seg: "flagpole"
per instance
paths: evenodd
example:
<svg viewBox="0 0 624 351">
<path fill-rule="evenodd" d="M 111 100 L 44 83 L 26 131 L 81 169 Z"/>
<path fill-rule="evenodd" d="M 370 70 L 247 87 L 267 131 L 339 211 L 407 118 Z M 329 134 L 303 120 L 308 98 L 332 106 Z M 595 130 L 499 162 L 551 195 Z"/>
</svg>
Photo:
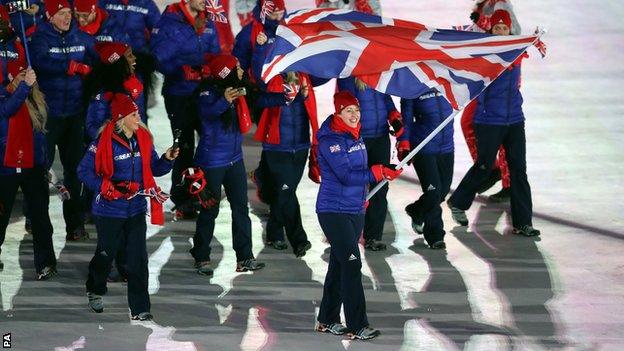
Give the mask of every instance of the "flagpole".
<svg viewBox="0 0 624 351">
<path fill-rule="evenodd" d="M 425 139 L 404 158 L 396 167 L 397 170 L 403 168 L 419 151 L 441 131 L 446 125 L 453 121 L 456 116 L 460 110 L 454 110 L 452 114 L 450 115 L 428 135 Z M 385 178 L 377 184 L 373 189 L 369 191 L 368 195 L 366 197 L 366 201 L 368 201 L 389 181 Z M 536 43 L 547 31 L 546 29 L 541 29 L 536 35 L 536 39 L 534 40 L 532 45 Z M 477 96 L 483 92 L 487 86 L 486 86 L 475 96 Z M 490 83 L 494 81 L 496 78 L 492 80 L 491 79 Z M 500 75 L 505 71 L 501 71 Z M 527 51 L 524 49 L 523 53 Z M 531 46 L 527 46 L 527 48 Z"/>
</svg>

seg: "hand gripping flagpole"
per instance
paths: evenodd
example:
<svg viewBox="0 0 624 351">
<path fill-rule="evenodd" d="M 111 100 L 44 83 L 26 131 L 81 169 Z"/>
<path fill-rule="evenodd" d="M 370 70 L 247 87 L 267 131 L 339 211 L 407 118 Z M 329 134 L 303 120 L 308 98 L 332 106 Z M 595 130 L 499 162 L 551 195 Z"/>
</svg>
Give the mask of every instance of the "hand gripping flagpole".
<svg viewBox="0 0 624 351">
<path fill-rule="evenodd" d="M 398 164 L 394 169 L 402 169 L 418 152 L 440 132 L 446 125 L 453 121 L 456 116 L 460 110 L 454 110 L 443 122 L 434 129 L 431 133 Z M 368 201 L 389 181 L 385 178 L 377 184 L 372 190 L 370 190 L 365 200 Z M 541 37 L 543 34 L 547 33 L 547 29 L 540 29 L 536 34 L 536 39 L 534 40 L 532 45 L 536 43 Z M 477 96 L 483 92 L 487 86 L 485 86 L 479 93 L 474 96 Z M 496 78 L 492 80 L 491 79 L 490 83 L 494 81 Z M 499 75 L 505 71 L 503 70 Z M 530 47 L 530 45 L 526 48 Z"/>
</svg>

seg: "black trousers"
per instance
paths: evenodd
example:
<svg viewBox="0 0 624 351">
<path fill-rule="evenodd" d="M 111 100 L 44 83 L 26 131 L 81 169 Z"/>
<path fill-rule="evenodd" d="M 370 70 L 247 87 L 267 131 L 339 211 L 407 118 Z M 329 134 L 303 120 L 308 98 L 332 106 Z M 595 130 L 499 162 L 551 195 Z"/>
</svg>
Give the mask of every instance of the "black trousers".
<svg viewBox="0 0 624 351">
<path fill-rule="evenodd" d="M 369 201 L 365 216 L 364 233 L 364 238 L 367 240 L 372 239 L 381 240 L 383 232 L 387 211 L 387 200 L 388 184 L 384 185 Z M 377 138 L 365 138 L 364 141 L 367 150 L 368 162 L 369 167 L 376 164 L 390 164 L 390 138 L 388 134 Z M 372 183 L 371 189 L 377 184 Z"/>
<path fill-rule="evenodd" d="M 366 313 L 366 305 L 361 276 L 361 269 L 362 265 L 358 243 L 364 224 L 364 216 L 356 214 L 328 213 L 319 213 L 318 218 L 323 231 L 331 246 L 328 270 L 325 279 L 322 299 L 317 320 L 323 324 L 340 323 L 340 308 L 343 303 L 347 327 L 354 332 L 369 325 Z"/>
<path fill-rule="evenodd" d="M 70 194 L 71 199 L 63 201 L 63 216 L 65 221 L 67 233 L 71 233 L 80 228 L 84 228 L 84 210 L 83 197 L 81 191 L 81 183 L 78 178 L 76 170 L 85 152 L 84 135 L 84 130 L 85 116 L 81 114 L 62 118 L 58 117 L 48 117 L 46 127 L 48 131 L 46 136 L 47 140 L 49 169 L 51 167 L 55 157 L 56 148 L 58 147 L 60 160 L 63 167 L 63 182 Z"/>
<path fill-rule="evenodd" d="M 0 247 L 4 241 L 12 210 L 18 188 L 21 188 L 24 196 L 24 200 L 29 203 L 28 212 L 31 220 L 33 240 L 34 262 L 36 271 L 41 271 L 45 266 L 56 266 L 56 260 L 54 252 L 52 239 L 53 229 L 49 216 L 48 208 L 49 200 L 49 192 L 47 178 L 47 169 L 41 165 L 31 169 L 24 169 L 19 173 L 12 175 L 4 175 L 0 176 Z"/>
<path fill-rule="evenodd" d="M 296 191 L 303 174 L 308 155 L 308 148 L 295 153 L 272 151 L 263 151 L 263 156 L 266 162 L 269 172 L 268 176 L 272 178 L 275 185 L 273 200 L 270 206 L 270 216 L 267 222 L 266 233 L 266 237 L 267 241 L 271 241 L 284 240 L 284 229 L 294 251 L 299 245 L 307 241 L 307 235 L 303 227 L 299 203 L 297 198 Z"/>
<path fill-rule="evenodd" d="M 191 199 L 187 191 L 181 187 L 177 186 L 181 181 L 181 174 L 187 168 L 193 166 L 193 160 L 195 148 L 195 131 L 200 131 L 200 122 L 198 116 L 196 101 L 193 96 L 186 96 L 164 95 L 164 101 L 172 132 L 177 129 L 181 131 L 179 142 L 180 151 L 178 157 L 175 159 L 172 171 L 172 183 L 170 191 L 172 201 L 178 206 L 187 204 Z"/>
<path fill-rule="evenodd" d="M 116 256 L 122 237 L 125 241 L 125 249 L 127 256 L 128 302 L 132 315 L 150 311 L 150 300 L 148 292 L 148 258 L 146 246 L 146 224 L 145 213 L 129 218 L 120 218 L 93 216 L 98 234 L 96 251 L 89 265 L 89 272 L 86 287 L 87 291 L 103 296 L 107 291 L 107 278 L 111 270 L 113 258 Z"/>
<path fill-rule="evenodd" d="M 240 160 L 232 165 L 225 167 L 203 169 L 208 188 L 217 198 L 221 198 L 221 184 L 224 188 L 226 196 L 230 204 L 232 220 L 231 228 L 233 241 L 233 247 L 236 253 L 237 261 L 253 258 L 251 234 L 251 221 L 249 215 L 247 188 L 247 178 L 244 163 Z M 196 231 L 193 239 L 194 245 L 190 252 L 196 261 L 209 261 L 211 251 L 210 244 L 213 237 L 215 226 L 215 220 L 219 213 L 219 205 L 209 209 L 201 208 L 196 224 Z"/>
<path fill-rule="evenodd" d="M 479 187 L 489 176 L 496 158 L 498 148 L 502 144 L 505 149 L 511 180 L 511 210 L 513 227 L 519 227 L 525 225 L 532 225 L 532 206 L 531 191 L 526 172 L 526 142 L 524 121 L 508 126 L 474 124 L 477 144 L 477 160 L 464 177 L 450 199 L 453 205 L 460 209 L 467 210 L 471 205 Z"/>
<path fill-rule="evenodd" d="M 419 179 L 423 193 L 418 200 L 414 202 L 414 209 L 420 213 L 424 218 L 424 237 L 427 243 L 431 244 L 444 239 L 445 232 L 442 217 L 442 209 L 440 205 L 444 200 L 449 192 L 452 181 L 454 160 L 454 152 L 442 154 L 417 154 L 413 159 L 412 163 Z"/>
</svg>

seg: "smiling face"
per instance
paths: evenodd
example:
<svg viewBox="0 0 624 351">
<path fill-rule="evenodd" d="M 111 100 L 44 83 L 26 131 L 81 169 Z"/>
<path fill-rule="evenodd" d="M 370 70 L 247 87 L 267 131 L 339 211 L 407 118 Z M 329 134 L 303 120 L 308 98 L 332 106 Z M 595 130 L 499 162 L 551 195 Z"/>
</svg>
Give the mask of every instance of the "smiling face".
<svg viewBox="0 0 624 351">
<path fill-rule="evenodd" d="M 74 11 L 74 17 L 80 26 L 82 27 L 86 26 L 90 24 L 94 21 L 96 17 L 96 13 L 95 11 L 87 12 Z"/>
<path fill-rule="evenodd" d="M 71 23 L 72 16 L 70 8 L 64 8 L 60 10 L 49 19 L 49 21 L 57 31 L 64 32 L 69 30 Z"/>
<path fill-rule="evenodd" d="M 498 23 L 500 24 L 495 24 L 492 28 L 492 34 L 497 35 L 510 35 L 510 29 L 507 25 L 503 23 Z"/>
<path fill-rule="evenodd" d="M 134 74 L 135 70 L 136 62 L 136 58 L 132 52 L 132 48 L 128 48 L 124 54 L 124 58 L 125 56 L 127 63 L 128 61 L 129 69 L 131 74 Z"/>
<path fill-rule="evenodd" d="M 131 134 L 135 133 L 138 129 L 139 128 L 139 124 L 141 121 L 138 111 L 135 111 L 125 116 L 121 121 L 122 128 L 124 129 L 124 132 L 128 132 Z"/>
<path fill-rule="evenodd" d="M 359 106 L 355 105 L 349 105 L 343 109 L 338 115 L 343 121 L 348 126 L 352 128 L 356 128 L 360 120 L 360 110 Z"/>
<path fill-rule="evenodd" d="M 190 9 L 196 12 L 200 12 L 205 11 L 206 7 L 206 1 L 204 0 L 189 0 L 188 3 L 188 7 L 189 5 Z"/>
</svg>

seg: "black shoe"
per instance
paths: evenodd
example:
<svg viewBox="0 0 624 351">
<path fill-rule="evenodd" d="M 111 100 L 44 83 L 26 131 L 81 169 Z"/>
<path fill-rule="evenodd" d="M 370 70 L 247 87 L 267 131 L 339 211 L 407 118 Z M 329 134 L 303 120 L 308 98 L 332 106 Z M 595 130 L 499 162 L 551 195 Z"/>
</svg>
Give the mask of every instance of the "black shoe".
<svg viewBox="0 0 624 351">
<path fill-rule="evenodd" d="M 261 269 L 265 267 L 265 263 L 258 262 L 255 258 L 250 258 L 252 259 L 247 259 L 242 261 L 238 261 L 237 263 L 236 270 L 238 272 L 242 272 L 253 271 Z"/>
<path fill-rule="evenodd" d="M 308 241 L 305 242 L 300 244 L 297 247 L 294 251 L 294 253 L 297 258 L 305 256 L 306 252 L 311 248 L 311 243 Z"/>
<path fill-rule="evenodd" d="M 488 197 L 489 202 L 494 202 L 498 203 L 507 202 L 510 200 L 511 194 L 510 188 L 502 188 L 500 191 Z"/>
<path fill-rule="evenodd" d="M 315 331 L 319 332 L 323 332 L 330 333 L 336 335 L 342 335 L 348 332 L 348 328 L 346 328 L 343 324 L 339 323 L 324 324 L 324 323 L 317 322 L 315 326 Z"/>
<path fill-rule="evenodd" d="M 468 226 L 468 219 L 465 213 L 465 211 L 455 207 L 452 204 L 449 199 L 447 202 L 448 207 L 450 208 L 452 213 L 452 217 L 455 222 L 461 226 Z"/>
<path fill-rule="evenodd" d="M 88 305 L 92 311 L 98 313 L 102 313 L 104 309 L 103 299 L 102 295 L 94 294 L 96 293 L 87 292 L 88 301 Z"/>
<path fill-rule="evenodd" d="M 274 241 L 268 241 L 267 240 L 266 245 L 271 247 L 277 250 L 284 250 L 288 248 L 288 244 L 285 241 L 281 240 L 276 240 Z"/>
<path fill-rule="evenodd" d="M 437 241 L 430 245 L 429 245 L 431 249 L 446 249 L 446 245 L 444 241 L 440 240 L 441 241 Z"/>
<path fill-rule="evenodd" d="M 198 274 L 207 276 L 211 276 L 215 273 L 214 272 L 211 265 L 211 261 L 196 261 L 194 265 Z"/>
<path fill-rule="evenodd" d="M 483 194 L 481 193 L 485 192 L 491 188 L 500 180 L 501 180 L 501 173 L 499 169 L 494 169 L 491 173 L 488 179 L 481 184 L 477 191 L 478 194 Z"/>
<path fill-rule="evenodd" d="M 122 275 L 122 274 L 117 271 L 111 271 L 107 278 L 107 282 L 112 283 L 120 283 L 127 282 L 127 276 Z"/>
<path fill-rule="evenodd" d="M 142 312 L 140 313 L 132 316 L 131 319 L 137 321 L 152 321 L 153 319 L 153 315 L 149 312 Z"/>
<path fill-rule="evenodd" d="M 66 240 L 69 241 L 80 241 L 89 239 L 89 235 L 84 228 L 77 228 L 71 232 L 66 234 Z"/>
<path fill-rule="evenodd" d="M 37 272 L 36 280 L 40 281 L 47 280 L 56 275 L 57 273 L 56 267 L 52 266 L 45 266 L 41 271 Z"/>
<path fill-rule="evenodd" d="M 418 234 L 423 234 L 424 230 L 424 219 L 422 214 L 418 211 L 417 211 L 415 203 L 408 204 L 405 208 L 406 213 L 410 216 L 411 220 L 411 224 L 414 231 Z"/>
<path fill-rule="evenodd" d="M 351 339 L 368 340 L 372 339 L 380 335 L 382 333 L 378 330 L 370 327 L 364 327 L 354 333 L 350 333 L 349 335 Z"/>
<path fill-rule="evenodd" d="M 522 236 L 531 237 L 538 236 L 542 233 L 540 231 L 536 229 L 529 225 L 524 225 L 517 228 L 513 228 L 513 234 L 522 235 Z"/>
<path fill-rule="evenodd" d="M 387 249 L 386 244 L 385 244 L 380 241 L 373 239 L 369 239 L 365 241 L 365 249 L 373 251 L 384 251 Z"/>
</svg>

